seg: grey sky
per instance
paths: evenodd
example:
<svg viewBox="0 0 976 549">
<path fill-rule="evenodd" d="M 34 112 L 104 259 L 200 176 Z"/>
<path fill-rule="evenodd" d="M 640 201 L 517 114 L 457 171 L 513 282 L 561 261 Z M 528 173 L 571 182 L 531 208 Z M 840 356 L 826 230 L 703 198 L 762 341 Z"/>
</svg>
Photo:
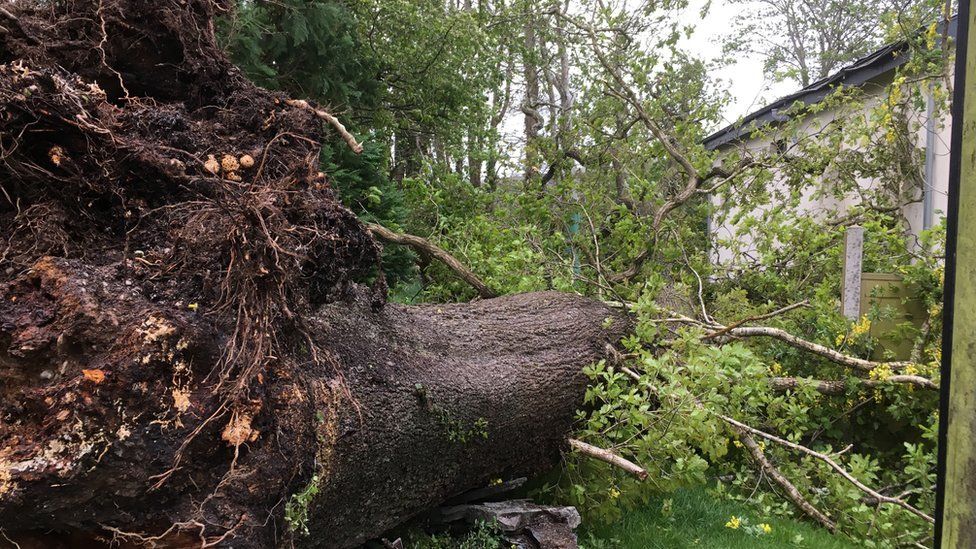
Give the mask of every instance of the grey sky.
<svg viewBox="0 0 976 549">
<path fill-rule="evenodd" d="M 735 63 L 712 74 L 726 83 L 733 100 L 723 114 L 726 121 L 730 123 L 776 99 L 795 91 L 799 86 L 794 83 L 773 83 L 764 76 L 761 61 L 754 57 L 739 57 Z M 731 32 L 731 20 L 735 13 L 742 10 L 742 5 L 733 6 L 724 0 L 712 0 L 709 12 L 704 20 L 700 20 L 700 12 L 707 0 L 691 0 L 691 4 L 684 14 L 683 19 L 688 23 L 696 26 L 695 34 L 684 42 L 684 48 L 706 59 L 715 59 L 721 55 L 720 40 Z"/>
</svg>

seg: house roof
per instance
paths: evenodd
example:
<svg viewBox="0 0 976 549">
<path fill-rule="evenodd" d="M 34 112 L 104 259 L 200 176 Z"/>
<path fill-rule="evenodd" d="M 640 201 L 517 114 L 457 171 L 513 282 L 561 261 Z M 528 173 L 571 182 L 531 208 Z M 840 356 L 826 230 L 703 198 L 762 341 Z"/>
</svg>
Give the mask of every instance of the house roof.
<svg viewBox="0 0 976 549">
<path fill-rule="evenodd" d="M 784 112 L 798 102 L 808 105 L 820 102 L 840 86 L 847 88 L 858 87 L 879 76 L 893 70 L 908 60 L 908 40 L 902 40 L 887 45 L 828 76 L 793 93 L 777 100 L 708 136 L 703 142 L 706 149 L 713 150 L 748 135 L 757 129 L 771 123 L 782 122 L 789 118 Z M 949 20 L 949 36 L 956 37 L 957 21 L 955 16 Z"/>
</svg>

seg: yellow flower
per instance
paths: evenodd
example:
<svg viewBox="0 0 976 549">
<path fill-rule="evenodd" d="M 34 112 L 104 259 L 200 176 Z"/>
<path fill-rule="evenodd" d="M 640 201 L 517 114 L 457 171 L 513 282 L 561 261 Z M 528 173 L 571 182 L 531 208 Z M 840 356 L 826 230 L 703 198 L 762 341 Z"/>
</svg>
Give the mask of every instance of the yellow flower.
<svg viewBox="0 0 976 549">
<path fill-rule="evenodd" d="M 500 478 L 495 478 L 490 481 L 490 485 L 493 486 L 501 485 L 504 481 Z"/>
<path fill-rule="evenodd" d="M 738 448 L 742 448 L 743 446 L 743 444 L 738 440 L 734 440 L 733 443 L 734 446 Z"/>
<path fill-rule="evenodd" d="M 893 373 L 891 367 L 886 364 L 882 364 L 872 369 L 869 373 L 869 377 L 874 380 L 883 381 L 887 380 Z"/>
<path fill-rule="evenodd" d="M 782 366 L 779 362 L 774 362 L 770 367 L 770 371 L 775 375 L 779 375 L 782 371 Z"/>
<path fill-rule="evenodd" d="M 615 488 L 611 488 L 609 491 L 609 495 L 611 499 L 618 499 L 621 494 L 621 492 Z"/>
<path fill-rule="evenodd" d="M 865 315 L 856 323 L 852 326 L 851 331 L 851 337 L 856 338 L 868 333 L 871 326 L 871 322 L 869 318 Z"/>
<path fill-rule="evenodd" d="M 741 520 L 734 515 L 730 517 L 729 521 L 726 522 L 725 527 L 732 529 L 738 529 L 741 524 Z"/>
<path fill-rule="evenodd" d="M 772 532 L 772 528 L 769 524 L 765 523 L 761 523 L 759 526 L 765 534 L 768 534 Z"/>
</svg>

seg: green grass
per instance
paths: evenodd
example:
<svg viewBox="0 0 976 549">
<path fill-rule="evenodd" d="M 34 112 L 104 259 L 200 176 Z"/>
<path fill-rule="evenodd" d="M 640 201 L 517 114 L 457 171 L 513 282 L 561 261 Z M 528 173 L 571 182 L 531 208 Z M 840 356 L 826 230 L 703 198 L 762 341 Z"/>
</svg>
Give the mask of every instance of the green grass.
<svg viewBox="0 0 976 549">
<path fill-rule="evenodd" d="M 857 547 L 850 542 L 807 523 L 772 517 L 762 517 L 747 506 L 719 498 L 702 489 L 679 490 L 670 496 L 653 498 L 646 506 L 628 512 L 616 523 L 607 526 L 587 528 L 585 524 L 581 527 L 581 545 L 586 549 L 648 549 L 705 548 L 728 549 L 795 548 L 826 549 L 846 549 Z M 770 533 L 757 536 L 746 532 L 744 528 L 732 529 L 725 526 L 733 515 L 753 525 L 768 523 L 772 529 Z M 663 511 L 667 499 L 671 500 L 669 514 Z"/>
</svg>

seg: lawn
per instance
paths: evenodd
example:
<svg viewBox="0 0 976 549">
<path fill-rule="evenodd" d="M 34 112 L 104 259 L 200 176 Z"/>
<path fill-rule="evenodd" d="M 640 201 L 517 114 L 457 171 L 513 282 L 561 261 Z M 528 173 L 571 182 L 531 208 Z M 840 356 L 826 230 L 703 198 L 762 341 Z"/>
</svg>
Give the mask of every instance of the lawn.
<svg viewBox="0 0 976 549">
<path fill-rule="evenodd" d="M 654 498 L 648 505 L 628 512 L 616 523 L 602 527 L 587 528 L 582 525 L 580 533 L 581 546 L 585 549 L 617 548 L 622 549 L 655 549 L 695 548 L 748 549 L 775 548 L 848 549 L 856 546 L 842 538 L 831 535 L 824 530 L 802 522 L 758 515 L 747 506 L 717 498 L 703 489 L 677 491 L 669 497 Z M 736 529 L 725 526 L 732 516 L 746 520 L 750 526 L 766 523 L 772 528 L 769 532 L 759 535 L 751 534 L 742 526 Z M 666 498 L 671 500 L 670 513 L 663 512 Z"/>
</svg>

